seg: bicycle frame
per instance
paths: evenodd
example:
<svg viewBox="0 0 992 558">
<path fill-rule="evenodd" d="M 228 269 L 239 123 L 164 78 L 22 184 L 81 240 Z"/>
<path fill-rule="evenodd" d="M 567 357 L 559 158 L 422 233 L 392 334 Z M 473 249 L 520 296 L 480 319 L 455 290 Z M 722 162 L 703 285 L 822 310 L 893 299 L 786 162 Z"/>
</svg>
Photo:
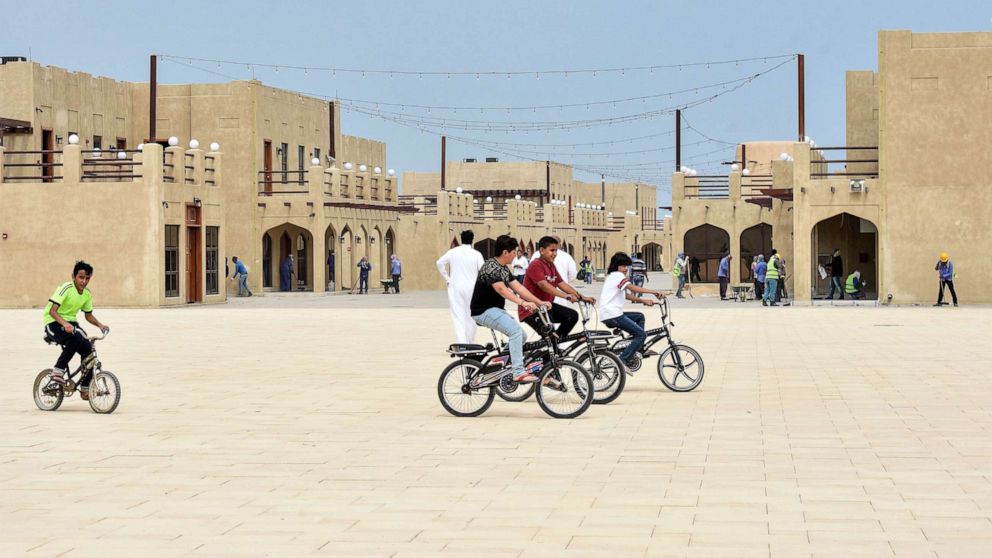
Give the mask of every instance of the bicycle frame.
<svg viewBox="0 0 992 558">
<path fill-rule="evenodd" d="M 662 322 L 661 327 L 644 331 L 648 337 L 642 347 L 638 352 L 643 356 L 656 344 L 662 340 L 667 338 L 670 347 L 677 345 L 671 335 L 670 327 L 674 327 L 675 324 L 671 321 L 669 304 L 666 298 L 656 304 L 661 312 Z M 622 340 L 630 339 L 632 337 L 626 332 L 621 329 L 619 334 Z M 678 360 L 678 355 L 675 356 Z"/>
<path fill-rule="evenodd" d="M 89 372 L 94 372 L 102 369 L 102 364 L 99 360 L 96 349 L 96 342 L 105 339 L 109 333 L 105 333 L 99 337 L 91 337 L 86 334 L 85 330 L 77 326 L 76 329 L 91 343 L 92 351 L 87 357 L 81 357 L 80 363 L 74 371 L 68 373 L 65 385 L 63 388 L 66 394 L 70 395 L 74 393 L 78 384 L 76 382 L 77 375 L 80 381 Z M 48 343 L 59 345 L 53 342 Z"/>
</svg>

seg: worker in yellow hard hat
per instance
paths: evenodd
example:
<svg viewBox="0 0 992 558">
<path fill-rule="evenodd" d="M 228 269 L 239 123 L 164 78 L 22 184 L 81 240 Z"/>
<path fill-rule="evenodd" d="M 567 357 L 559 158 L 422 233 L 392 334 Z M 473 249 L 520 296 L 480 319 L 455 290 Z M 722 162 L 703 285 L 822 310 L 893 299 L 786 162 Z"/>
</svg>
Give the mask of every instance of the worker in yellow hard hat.
<svg viewBox="0 0 992 558">
<path fill-rule="evenodd" d="M 941 306 L 948 303 L 943 302 L 945 285 L 949 288 L 952 298 L 954 307 L 958 307 L 958 302 L 953 282 L 955 275 L 953 265 L 947 253 L 944 252 L 940 254 L 939 260 L 935 266 L 935 271 L 939 273 L 940 285 L 937 303 L 933 306 Z"/>
</svg>

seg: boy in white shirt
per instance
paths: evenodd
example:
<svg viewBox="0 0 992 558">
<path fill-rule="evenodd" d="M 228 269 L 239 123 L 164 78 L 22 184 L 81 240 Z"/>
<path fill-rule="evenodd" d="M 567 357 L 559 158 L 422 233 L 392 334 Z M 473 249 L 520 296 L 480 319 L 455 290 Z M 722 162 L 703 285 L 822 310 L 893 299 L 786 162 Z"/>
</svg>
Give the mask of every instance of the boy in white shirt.
<svg viewBox="0 0 992 558">
<path fill-rule="evenodd" d="M 600 319 L 604 325 L 613 328 L 618 328 L 633 335 L 633 339 L 625 348 L 620 357 L 626 365 L 642 347 L 646 339 L 644 314 L 637 312 L 624 312 L 623 307 L 625 299 L 651 306 L 655 305 L 652 299 L 639 298 L 635 294 L 653 295 L 660 300 L 664 298 L 664 294 L 659 291 L 654 291 L 637 286 L 628 280 L 627 273 L 632 263 L 631 257 L 619 251 L 611 259 L 606 280 L 603 287 L 598 309 Z"/>
</svg>

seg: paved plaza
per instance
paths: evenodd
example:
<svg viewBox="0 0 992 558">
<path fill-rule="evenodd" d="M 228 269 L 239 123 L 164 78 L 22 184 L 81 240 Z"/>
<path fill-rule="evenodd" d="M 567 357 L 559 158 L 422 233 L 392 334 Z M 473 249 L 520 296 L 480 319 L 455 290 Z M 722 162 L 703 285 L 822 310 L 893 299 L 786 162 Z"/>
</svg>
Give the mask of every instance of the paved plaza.
<svg viewBox="0 0 992 558">
<path fill-rule="evenodd" d="M 97 309 L 114 331 L 99 347 L 102 361 L 122 379 L 123 397 L 116 414 L 98 417 L 76 396 L 52 414 L 36 410 L 30 394 L 34 374 L 53 363 L 56 352 L 41 342 L 40 310 L 0 311 L 5 371 L 0 377 L 0 556 L 537 556 L 984 556 L 992 546 L 992 347 L 992 315 L 987 308 L 774 308 L 699 299 L 675 302 L 676 338 L 697 348 L 706 360 L 706 379 L 696 392 L 677 394 L 663 388 L 648 361 L 617 401 L 570 421 L 550 420 L 533 401 L 496 404 L 479 419 L 454 419 L 437 402 L 436 384 L 452 332 L 442 293 L 366 296 L 274 296 L 232 300 L 228 305 L 161 310 Z M 649 326 L 659 318 L 648 308 Z"/>
</svg>

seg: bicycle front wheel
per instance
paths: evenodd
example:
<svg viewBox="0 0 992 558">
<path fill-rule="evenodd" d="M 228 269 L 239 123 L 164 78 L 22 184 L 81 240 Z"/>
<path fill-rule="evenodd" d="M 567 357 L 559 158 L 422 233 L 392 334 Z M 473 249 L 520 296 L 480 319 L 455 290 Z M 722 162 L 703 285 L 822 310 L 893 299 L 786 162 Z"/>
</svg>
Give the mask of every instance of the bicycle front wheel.
<svg viewBox="0 0 992 558">
<path fill-rule="evenodd" d="M 537 384 L 536 394 L 539 405 L 547 414 L 555 418 L 574 418 L 583 414 L 588 408 L 594 398 L 595 390 L 592 377 L 587 370 L 574 361 L 559 361 L 557 368 L 550 366 L 544 369 L 539 376 L 540 380 Z"/>
<path fill-rule="evenodd" d="M 51 381 L 52 369 L 46 369 L 38 374 L 33 386 L 33 397 L 37 407 L 41 410 L 46 411 L 54 411 L 58 409 L 63 401 L 64 397 L 64 390 L 62 385 Z"/>
<path fill-rule="evenodd" d="M 451 364 L 442 372 L 438 382 L 438 394 L 441 404 L 450 414 L 460 417 L 475 417 L 485 412 L 493 402 L 495 395 L 492 386 L 473 388 L 471 384 L 481 373 L 482 364 L 472 359 L 460 359 Z"/>
<path fill-rule="evenodd" d="M 679 344 L 665 350 L 661 355 L 658 362 L 658 376 L 662 383 L 672 391 L 681 392 L 687 392 L 693 390 L 702 382 L 704 374 L 704 362 L 696 350 L 688 346 Z"/>
<path fill-rule="evenodd" d="M 114 412 L 120 402 L 121 392 L 119 381 L 112 372 L 101 370 L 94 375 L 90 383 L 89 390 L 89 403 L 91 408 L 95 413 L 102 414 L 108 414 Z"/>
<path fill-rule="evenodd" d="M 595 359 L 590 360 L 588 352 L 583 352 L 576 361 L 588 370 L 593 379 L 594 389 L 594 395 L 593 404 L 607 404 L 615 400 L 622 392 L 625 386 L 626 377 L 623 364 L 617 355 L 607 349 L 600 349 L 595 351 Z"/>
</svg>

